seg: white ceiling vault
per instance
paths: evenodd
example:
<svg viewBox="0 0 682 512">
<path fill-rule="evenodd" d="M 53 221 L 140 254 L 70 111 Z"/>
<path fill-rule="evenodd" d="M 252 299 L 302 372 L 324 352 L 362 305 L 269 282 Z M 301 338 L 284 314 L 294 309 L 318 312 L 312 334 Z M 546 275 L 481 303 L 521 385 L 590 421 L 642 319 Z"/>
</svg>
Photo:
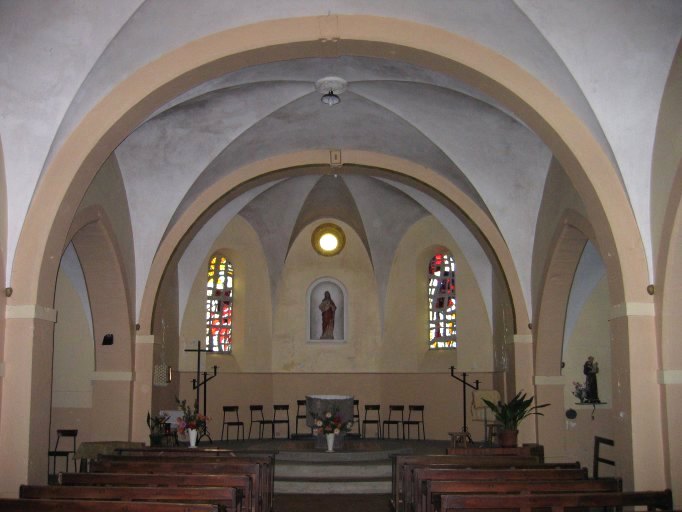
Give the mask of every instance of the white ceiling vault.
<svg viewBox="0 0 682 512">
<path fill-rule="evenodd" d="M 45 167 L 81 120 L 107 93 L 138 69 L 187 43 L 233 28 L 275 19 L 344 14 L 391 17 L 423 24 L 468 38 L 509 59 L 539 80 L 579 117 L 612 160 L 628 193 L 652 270 L 650 171 L 658 108 L 682 29 L 682 2 L 625 0 L 421 0 L 231 1 L 132 0 L 84 2 L 30 0 L 0 3 L 0 47 L 12 50 L 0 52 L 0 129 L 6 174 L 8 211 L 7 276 L 11 275 L 14 252 L 32 193 Z M 137 312 L 153 258 L 164 236 L 201 194 L 244 165 L 278 155 L 314 149 L 363 150 L 415 162 L 447 179 L 489 216 L 509 248 L 528 307 L 531 311 L 531 267 L 537 218 L 553 153 L 523 122 L 481 91 L 414 63 L 363 56 L 340 55 L 335 57 L 295 58 L 241 68 L 182 92 L 159 108 L 124 139 L 115 151 L 128 199 L 134 239 Z M 292 240 L 307 221 L 334 215 L 355 228 L 377 269 L 387 268 L 399 238 L 414 221 L 429 213 L 437 216 L 476 262 L 475 271 L 484 291 L 490 284 L 489 262 L 466 221 L 451 216 L 458 211 L 406 180 L 362 166 L 302 170 L 264 180 L 222 207 L 195 238 L 201 240 L 239 212 L 261 235 L 274 286 Z M 331 75 L 347 81 L 339 106 L 323 105 L 314 83 Z M 190 244 L 183 259 L 181 265 L 194 265 L 197 248 Z M 378 272 L 380 290 L 385 291 L 387 276 Z"/>
</svg>

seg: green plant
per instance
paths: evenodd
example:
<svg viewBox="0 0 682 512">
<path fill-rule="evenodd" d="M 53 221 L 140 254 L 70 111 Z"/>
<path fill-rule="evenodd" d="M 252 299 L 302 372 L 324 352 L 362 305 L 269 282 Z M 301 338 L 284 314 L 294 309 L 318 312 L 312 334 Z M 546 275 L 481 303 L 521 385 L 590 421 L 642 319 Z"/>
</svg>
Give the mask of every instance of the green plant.
<svg viewBox="0 0 682 512">
<path fill-rule="evenodd" d="M 508 403 L 499 402 L 496 404 L 485 399 L 482 399 L 493 412 L 497 421 L 501 424 L 504 430 L 518 430 L 519 423 L 525 418 L 533 414 L 540 415 L 544 415 L 537 410 L 551 405 L 549 403 L 538 405 L 532 405 L 534 397 L 527 398 L 525 393 L 520 391 Z"/>
<path fill-rule="evenodd" d="M 169 417 L 165 415 L 153 416 L 148 411 L 147 418 L 147 424 L 152 435 L 157 434 L 161 434 L 164 432 L 165 424 L 169 418 Z"/>
</svg>

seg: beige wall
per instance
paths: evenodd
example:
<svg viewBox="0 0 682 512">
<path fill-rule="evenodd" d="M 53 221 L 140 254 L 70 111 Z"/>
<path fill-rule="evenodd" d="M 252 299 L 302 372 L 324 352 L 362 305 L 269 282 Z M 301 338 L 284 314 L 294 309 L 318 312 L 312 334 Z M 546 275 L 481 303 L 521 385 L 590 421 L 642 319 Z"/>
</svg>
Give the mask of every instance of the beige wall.
<svg viewBox="0 0 682 512">
<path fill-rule="evenodd" d="M 257 235 L 245 220 L 236 216 L 216 240 L 206 258 L 220 249 L 235 266 L 234 348 L 231 356 L 208 355 L 201 369 L 218 365 L 219 376 L 209 383 L 208 414 L 214 418 L 213 436 L 218 435 L 222 405 L 236 403 L 248 421 L 248 404 L 261 402 L 267 409 L 274 403 L 288 403 L 295 410 L 295 401 L 309 394 L 353 394 L 364 404 L 380 403 L 386 412 L 389 403 L 421 403 L 425 405 L 429 437 L 447 439 L 447 432 L 462 429 L 461 385 L 450 376 L 450 365 L 469 372 L 471 381 L 479 378 L 492 387 L 492 330 L 478 285 L 467 262 L 457 244 L 434 218 L 428 217 L 419 221 L 406 233 L 395 254 L 385 305 L 381 306 L 372 265 L 364 245 L 349 226 L 339 222 L 346 233 L 346 247 L 340 255 L 328 259 L 315 253 L 310 243 L 311 233 L 317 223 L 307 226 L 292 244 L 271 306 L 267 266 Z M 434 250 L 448 249 L 456 259 L 457 271 L 459 349 L 455 351 L 428 351 L 426 323 L 427 265 Z M 347 329 L 344 342 L 309 342 L 307 290 L 318 278 L 328 278 L 342 283 L 347 293 L 346 301 Z M 190 380 L 196 376 L 196 354 L 184 352 L 186 342 L 204 338 L 205 263 L 196 277 L 180 329 L 180 368 L 183 372 L 179 377 L 181 398 L 195 399 Z M 472 432 L 483 438 L 483 425 L 471 425 Z M 172 403 L 159 404 L 165 407 L 174 407 Z"/>
<path fill-rule="evenodd" d="M 381 404 L 381 420 L 387 419 L 389 404 L 402 404 L 406 405 L 413 404 L 425 404 L 425 432 L 429 439 L 448 439 L 448 432 L 460 431 L 463 425 L 462 386 L 447 372 L 436 373 L 223 373 L 219 372 L 218 376 L 209 382 L 207 414 L 211 419 L 208 425 L 209 431 L 214 440 L 220 438 L 223 405 L 239 405 L 240 420 L 245 421 L 247 437 L 249 428 L 249 404 L 264 404 L 265 416 L 272 416 L 272 404 L 289 404 L 291 432 L 295 431 L 296 400 L 305 398 L 306 394 L 349 394 L 359 400 L 361 420 L 364 416 L 364 405 L 369 404 Z M 467 404 L 468 427 L 475 441 L 483 441 L 483 422 L 471 420 L 471 391 L 468 391 Z M 197 394 L 192 389 L 193 372 L 185 372 L 179 376 L 181 396 L 191 401 Z M 467 381 L 481 380 L 481 388 L 491 388 L 493 375 L 481 373 L 467 374 Z M 375 430 L 368 427 L 367 436 L 374 435 Z M 286 430 L 279 428 L 277 435 L 286 435 Z M 302 421 L 299 425 L 299 432 L 304 430 Z M 416 437 L 414 429 L 411 436 Z M 230 435 L 234 438 L 234 429 Z"/>
<path fill-rule="evenodd" d="M 56 430 L 63 428 L 75 428 L 79 430 L 79 441 L 87 440 L 91 421 L 92 393 L 91 376 L 95 369 L 94 344 L 88 318 L 83 308 L 81 299 L 71 282 L 64 272 L 60 271 L 58 275 L 55 300 L 55 305 L 58 312 L 54 333 L 53 377 L 52 386 L 52 415 L 50 433 L 50 446 L 54 446 L 56 439 Z"/>
<path fill-rule="evenodd" d="M 612 397 L 612 384 L 613 372 L 611 357 L 611 344 L 608 318 L 610 309 L 607 278 L 603 277 L 586 302 L 576 323 L 571 337 L 567 342 L 567 348 L 564 354 L 565 365 L 563 372 L 566 383 L 564 387 L 564 409 L 574 408 L 578 414 L 576 420 L 566 420 L 565 458 L 580 460 L 583 465 L 588 467 L 591 475 L 594 437 L 597 436 L 614 439 L 614 424 L 617 420 L 614 416 Z M 584 382 L 583 365 L 589 355 L 594 356 L 600 368 L 597 378 L 598 382 L 599 398 L 605 405 L 592 406 L 576 404 L 577 400 L 572 394 L 573 381 Z M 601 465 L 599 470 L 600 476 L 619 475 L 611 466 Z M 608 447 L 603 449 L 605 457 L 614 459 L 617 451 Z"/>
</svg>

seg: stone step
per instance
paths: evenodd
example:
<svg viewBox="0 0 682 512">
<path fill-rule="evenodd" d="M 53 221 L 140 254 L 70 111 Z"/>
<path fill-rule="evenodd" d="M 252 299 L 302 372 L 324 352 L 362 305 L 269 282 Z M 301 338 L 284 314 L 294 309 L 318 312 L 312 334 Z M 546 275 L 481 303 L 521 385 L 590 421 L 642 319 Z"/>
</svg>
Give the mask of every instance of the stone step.
<svg viewBox="0 0 682 512">
<path fill-rule="evenodd" d="M 352 478 L 357 479 L 380 478 L 391 478 L 392 472 L 391 462 L 385 460 L 381 461 L 349 462 L 324 463 L 320 462 L 311 463 L 278 461 L 275 465 L 275 480 L 282 479 L 290 480 L 298 478 L 318 478 L 322 477 L 328 479 Z"/>
<path fill-rule="evenodd" d="M 382 494 L 391 493 L 392 463 L 385 452 L 382 457 L 376 454 L 335 452 L 331 453 L 309 452 L 305 454 L 278 454 L 275 466 L 274 483 L 275 493 L 290 494 Z"/>
<path fill-rule="evenodd" d="M 391 492 L 391 478 L 383 478 L 349 479 L 341 478 L 332 479 L 322 478 L 299 478 L 291 479 L 276 478 L 274 482 L 274 490 L 275 494 L 387 494 Z"/>
</svg>

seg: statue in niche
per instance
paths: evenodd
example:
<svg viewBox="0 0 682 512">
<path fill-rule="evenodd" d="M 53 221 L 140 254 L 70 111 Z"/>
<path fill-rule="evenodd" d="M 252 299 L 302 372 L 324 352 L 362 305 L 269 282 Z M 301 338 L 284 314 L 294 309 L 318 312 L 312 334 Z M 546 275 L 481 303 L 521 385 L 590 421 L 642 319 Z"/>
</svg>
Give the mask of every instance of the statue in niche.
<svg viewBox="0 0 682 512">
<path fill-rule="evenodd" d="M 585 401 L 589 403 L 599 403 L 597 379 L 597 374 L 599 371 L 599 367 L 593 356 L 589 356 L 587 361 L 585 362 L 583 371 L 585 375 Z"/>
<path fill-rule="evenodd" d="M 325 291 L 323 299 L 319 306 L 322 317 L 322 331 L 320 339 L 334 339 L 334 327 L 336 306 L 332 299 L 329 291 Z"/>
</svg>

